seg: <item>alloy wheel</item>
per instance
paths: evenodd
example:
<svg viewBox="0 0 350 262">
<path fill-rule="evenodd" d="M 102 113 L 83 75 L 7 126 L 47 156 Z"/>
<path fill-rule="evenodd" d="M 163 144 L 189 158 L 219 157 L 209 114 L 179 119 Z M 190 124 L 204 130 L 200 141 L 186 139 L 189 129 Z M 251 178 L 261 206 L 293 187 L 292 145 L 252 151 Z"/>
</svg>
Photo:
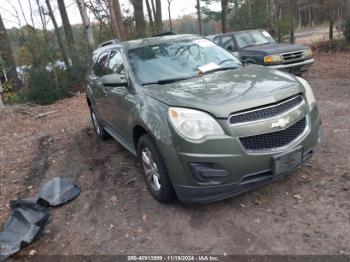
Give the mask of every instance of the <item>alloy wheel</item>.
<svg viewBox="0 0 350 262">
<path fill-rule="evenodd" d="M 147 180 L 151 186 L 154 190 L 159 191 L 161 187 L 160 180 L 160 176 L 158 168 L 156 163 L 155 162 L 152 154 L 148 147 L 144 147 L 142 150 L 142 162 L 146 177 Z"/>
</svg>

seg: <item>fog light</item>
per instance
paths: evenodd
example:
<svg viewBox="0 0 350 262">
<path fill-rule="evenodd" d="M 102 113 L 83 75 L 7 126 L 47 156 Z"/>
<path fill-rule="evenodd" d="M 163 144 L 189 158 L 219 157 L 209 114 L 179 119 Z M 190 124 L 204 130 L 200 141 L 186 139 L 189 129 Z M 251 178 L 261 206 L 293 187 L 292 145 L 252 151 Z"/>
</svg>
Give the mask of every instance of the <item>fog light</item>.
<svg viewBox="0 0 350 262">
<path fill-rule="evenodd" d="M 192 174 L 196 180 L 201 181 L 207 181 L 214 178 L 226 177 L 228 174 L 226 170 L 224 170 L 213 168 L 211 164 L 207 163 L 189 163 L 189 166 Z"/>
</svg>

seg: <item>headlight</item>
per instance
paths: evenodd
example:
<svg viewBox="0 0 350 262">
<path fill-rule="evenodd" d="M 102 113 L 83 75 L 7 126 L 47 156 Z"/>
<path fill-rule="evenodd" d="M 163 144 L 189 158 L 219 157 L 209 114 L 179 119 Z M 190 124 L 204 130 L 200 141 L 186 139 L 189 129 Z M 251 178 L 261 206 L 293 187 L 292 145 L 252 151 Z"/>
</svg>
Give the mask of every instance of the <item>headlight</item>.
<svg viewBox="0 0 350 262">
<path fill-rule="evenodd" d="M 199 140 L 207 136 L 224 135 L 224 132 L 221 127 L 213 117 L 206 113 L 201 111 L 191 109 L 181 108 L 177 108 L 171 107 L 168 111 L 169 120 L 175 129 L 178 133 L 186 138 L 193 140 Z"/>
<path fill-rule="evenodd" d="M 282 61 L 282 57 L 279 55 L 268 55 L 270 56 L 265 56 L 264 59 L 264 63 L 267 64 L 281 63 Z"/>
<path fill-rule="evenodd" d="M 311 87 L 308 82 L 305 79 L 298 77 L 297 78 L 301 83 L 304 86 L 305 90 L 305 94 L 307 101 L 308 104 L 310 109 L 311 109 L 315 106 L 316 102 L 314 94 Z"/>
<path fill-rule="evenodd" d="M 312 50 L 310 49 L 306 50 L 304 52 L 304 57 L 307 58 L 312 58 L 313 54 Z"/>
</svg>

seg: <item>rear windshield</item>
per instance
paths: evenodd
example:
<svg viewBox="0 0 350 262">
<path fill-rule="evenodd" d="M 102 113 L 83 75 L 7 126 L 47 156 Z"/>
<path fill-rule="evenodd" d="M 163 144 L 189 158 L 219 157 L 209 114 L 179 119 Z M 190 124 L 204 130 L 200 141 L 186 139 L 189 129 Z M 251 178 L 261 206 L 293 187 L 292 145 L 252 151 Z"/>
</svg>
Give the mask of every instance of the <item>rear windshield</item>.
<svg viewBox="0 0 350 262">
<path fill-rule="evenodd" d="M 148 46 L 135 49 L 129 50 L 128 55 L 130 63 L 135 74 L 142 84 L 152 83 L 172 78 L 187 78 L 199 75 L 199 67 L 210 64 L 214 64 L 222 68 L 229 67 L 241 67 L 241 61 L 227 51 L 208 40 L 204 39 L 189 39 L 168 43 L 164 43 L 157 45 Z"/>
</svg>

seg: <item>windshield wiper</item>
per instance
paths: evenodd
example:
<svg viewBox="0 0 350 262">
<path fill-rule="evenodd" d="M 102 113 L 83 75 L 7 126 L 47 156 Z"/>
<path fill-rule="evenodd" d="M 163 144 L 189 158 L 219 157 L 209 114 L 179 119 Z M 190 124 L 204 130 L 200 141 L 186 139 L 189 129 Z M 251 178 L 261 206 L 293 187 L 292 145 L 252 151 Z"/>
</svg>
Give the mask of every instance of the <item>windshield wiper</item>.
<svg viewBox="0 0 350 262">
<path fill-rule="evenodd" d="M 256 46 L 260 46 L 270 44 L 270 42 L 265 42 L 267 43 L 263 43 L 259 44 L 257 43 L 245 46 L 244 48 L 243 46 L 243 49 L 249 47 Z"/>
<path fill-rule="evenodd" d="M 143 86 L 147 85 L 151 85 L 155 84 L 162 85 L 166 84 L 173 83 L 189 79 L 195 77 L 193 76 L 191 77 L 183 77 L 173 78 L 165 79 L 157 81 L 151 82 L 147 82 L 142 84 Z"/>
<path fill-rule="evenodd" d="M 235 69 L 239 68 L 239 66 L 232 66 L 230 67 L 225 67 L 217 68 L 204 72 L 204 74 L 211 73 L 219 71 L 223 71 Z"/>
</svg>

